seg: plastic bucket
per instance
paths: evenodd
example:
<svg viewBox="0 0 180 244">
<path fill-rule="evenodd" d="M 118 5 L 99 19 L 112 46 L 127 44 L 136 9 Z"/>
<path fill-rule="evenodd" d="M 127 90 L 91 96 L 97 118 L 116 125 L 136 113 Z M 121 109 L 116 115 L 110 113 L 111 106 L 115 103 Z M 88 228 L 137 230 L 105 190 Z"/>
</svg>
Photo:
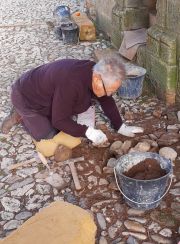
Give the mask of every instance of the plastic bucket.
<svg viewBox="0 0 180 244">
<path fill-rule="evenodd" d="M 143 210 L 146 210 L 155 208 L 159 205 L 161 200 L 166 194 L 169 190 L 172 182 L 172 165 L 171 161 L 167 159 L 160 156 L 159 154 L 148 152 L 143 153 L 139 152 L 130 153 L 123 156 L 118 159 L 118 163 L 114 169 L 115 176 L 117 185 L 125 200 L 125 201 L 130 207 Z M 128 177 L 122 174 L 127 171 L 135 165 L 148 158 L 152 158 L 158 161 L 162 169 L 166 169 L 165 170 L 167 174 L 157 179 L 147 180 L 139 180 Z M 169 185 L 166 191 L 166 188 L 168 183 L 169 182 Z M 170 183 L 169 181 L 170 177 Z"/>
<path fill-rule="evenodd" d="M 65 44 L 77 44 L 79 40 L 79 31 L 78 26 L 74 23 L 73 23 L 66 25 L 67 24 L 61 25 L 62 36 L 63 42 Z"/>
<path fill-rule="evenodd" d="M 132 65 L 126 65 L 127 79 L 125 79 L 122 83 L 121 87 L 119 88 L 118 93 L 121 98 L 128 99 L 135 99 L 139 97 L 142 94 L 143 82 L 146 72 L 146 69 L 143 68 L 138 66 Z"/>
</svg>

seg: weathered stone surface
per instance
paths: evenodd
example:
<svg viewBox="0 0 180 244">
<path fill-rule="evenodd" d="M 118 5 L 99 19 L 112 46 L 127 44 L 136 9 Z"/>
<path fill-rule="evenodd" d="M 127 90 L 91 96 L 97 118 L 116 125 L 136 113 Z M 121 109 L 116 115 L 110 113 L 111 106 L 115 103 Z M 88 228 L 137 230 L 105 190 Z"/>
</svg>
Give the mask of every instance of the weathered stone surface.
<svg viewBox="0 0 180 244">
<path fill-rule="evenodd" d="M 170 240 L 164 238 L 158 235 L 151 235 L 152 240 L 156 241 L 157 243 L 166 244 L 172 244 L 174 243 Z"/>
<path fill-rule="evenodd" d="M 2 220 L 6 220 L 6 221 L 10 220 L 14 218 L 14 214 L 10 212 L 1 212 L 1 216 Z"/>
<path fill-rule="evenodd" d="M 172 235 L 172 231 L 170 229 L 166 228 L 162 229 L 159 233 L 161 235 L 165 237 L 171 237 Z"/>
<path fill-rule="evenodd" d="M 5 224 L 3 228 L 5 229 L 3 230 L 9 230 L 16 229 L 19 225 L 20 227 L 21 222 L 17 220 L 11 220 Z"/>
<path fill-rule="evenodd" d="M 135 216 L 142 216 L 143 215 L 145 211 L 141 210 L 133 209 L 132 208 L 127 211 L 128 215 Z"/>
<path fill-rule="evenodd" d="M 129 230 L 139 232 L 145 233 L 147 231 L 145 229 L 141 224 L 134 221 L 132 221 L 126 220 L 124 223 L 125 227 Z"/>
<path fill-rule="evenodd" d="M 171 159 L 173 162 L 175 160 L 177 156 L 177 152 L 172 148 L 168 147 L 164 147 L 160 149 L 159 152 L 160 155 L 168 159 Z"/>
<path fill-rule="evenodd" d="M 104 217 L 101 213 L 97 213 L 97 220 L 99 224 L 101 229 L 104 230 L 106 229 L 106 222 Z"/>
<path fill-rule="evenodd" d="M 128 232 L 122 232 L 122 235 L 125 236 L 129 236 L 130 235 L 140 240 L 146 240 L 147 239 L 146 235 L 140 233 Z"/>
<path fill-rule="evenodd" d="M 5 210 L 11 212 L 18 212 L 20 209 L 20 201 L 14 198 L 7 197 L 3 197 L 1 201 L 2 204 Z"/>
<path fill-rule="evenodd" d="M 61 189 L 65 186 L 65 182 L 61 176 L 59 174 L 55 173 L 56 174 L 51 175 L 46 178 L 46 182 L 50 184 L 51 185 L 56 188 Z"/>
<path fill-rule="evenodd" d="M 15 217 L 16 220 L 24 220 L 32 216 L 32 213 L 27 211 L 22 212 L 18 213 Z"/>
</svg>

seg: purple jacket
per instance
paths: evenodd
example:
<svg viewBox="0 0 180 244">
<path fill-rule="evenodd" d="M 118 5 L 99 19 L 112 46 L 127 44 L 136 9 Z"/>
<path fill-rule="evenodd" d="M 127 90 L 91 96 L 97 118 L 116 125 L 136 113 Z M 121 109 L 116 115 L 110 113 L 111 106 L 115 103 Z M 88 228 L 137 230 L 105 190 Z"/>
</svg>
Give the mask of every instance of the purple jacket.
<svg viewBox="0 0 180 244">
<path fill-rule="evenodd" d="M 83 112 L 87 110 L 91 104 L 91 98 L 96 98 L 99 102 L 105 114 L 110 120 L 113 126 L 117 130 L 121 127 L 122 121 L 114 100 L 112 97 L 104 96 L 99 98 L 95 96 L 92 90 L 92 69 L 95 64 L 94 62 L 87 60 L 66 59 L 64 60 L 60 60 L 40 66 L 23 74 L 21 78 L 16 82 L 19 82 L 18 86 L 20 91 L 24 98 L 25 103 L 28 108 L 37 112 L 45 116 L 49 117 L 54 128 L 76 137 L 83 136 L 84 138 L 87 126 L 78 124 L 71 119 L 72 116 Z"/>
</svg>

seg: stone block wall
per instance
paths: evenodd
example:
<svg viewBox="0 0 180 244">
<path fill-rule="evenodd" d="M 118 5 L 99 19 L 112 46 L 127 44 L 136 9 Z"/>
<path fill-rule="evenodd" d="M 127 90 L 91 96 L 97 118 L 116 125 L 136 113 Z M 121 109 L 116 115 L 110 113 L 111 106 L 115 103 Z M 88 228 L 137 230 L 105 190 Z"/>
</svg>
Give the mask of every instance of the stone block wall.
<svg viewBox="0 0 180 244">
<path fill-rule="evenodd" d="M 154 84 L 156 88 L 157 93 L 161 99 L 162 98 L 166 100 L 167 104 L 173 104 L 178 101 L 178 97 L 180 93 L 179 82 L 180 84 L 179 71 L 179 67 L 180 47 L 180 0 L 157 0 L 157 24 L 148 29 L 148 35 L 146 55 L 146 66 L 150 79 Z"/>
<path fill-rule="evenodd" d="M 180 107 L 180 31 L 180 0 L 87 0 L 85 1 L 91 3 L 91 7 L 93 6 L 96 19 L 97 25 L 110 36 L 112 43 L 117 49 L 120 47 L 123 37 L 123 32 L 127 30 L 131 30 L 146 27 L 144 28 L 149 28 L 149 12 L 156 9 L 157 13 L 157 20 L 156 24 L 148 29 L 148 35 L 147 46 L 142 46 L 137 53 L 137 63 L 147 68 L 147 72 L 152 83 L 156 90 L 159 97 L 165 99 L 168 104 L 174 104 L 176 102 Z"/>
</svg>

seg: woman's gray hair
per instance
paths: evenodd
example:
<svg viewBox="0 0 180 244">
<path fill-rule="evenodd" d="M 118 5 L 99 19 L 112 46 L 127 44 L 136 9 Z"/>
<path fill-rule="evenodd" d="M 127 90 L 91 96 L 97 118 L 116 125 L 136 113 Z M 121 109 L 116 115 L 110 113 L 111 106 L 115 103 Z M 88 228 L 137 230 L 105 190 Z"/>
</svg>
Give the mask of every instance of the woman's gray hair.
<svg viewBox="0 0 180 244">
<path fill-rule="evenodd" d="M 107 85 L 107 86 L 112 84 L 116 81 L 119 80 L 121 81 L 125 79 L 126 75 L 125 67 L 124 66 L 119 56 L 117 55 L 112 55 L 101 59 L 93 68 L 93 71 L 98 74 L 102 76 L 101 77 L 105 85 Z"/>
</svg>

